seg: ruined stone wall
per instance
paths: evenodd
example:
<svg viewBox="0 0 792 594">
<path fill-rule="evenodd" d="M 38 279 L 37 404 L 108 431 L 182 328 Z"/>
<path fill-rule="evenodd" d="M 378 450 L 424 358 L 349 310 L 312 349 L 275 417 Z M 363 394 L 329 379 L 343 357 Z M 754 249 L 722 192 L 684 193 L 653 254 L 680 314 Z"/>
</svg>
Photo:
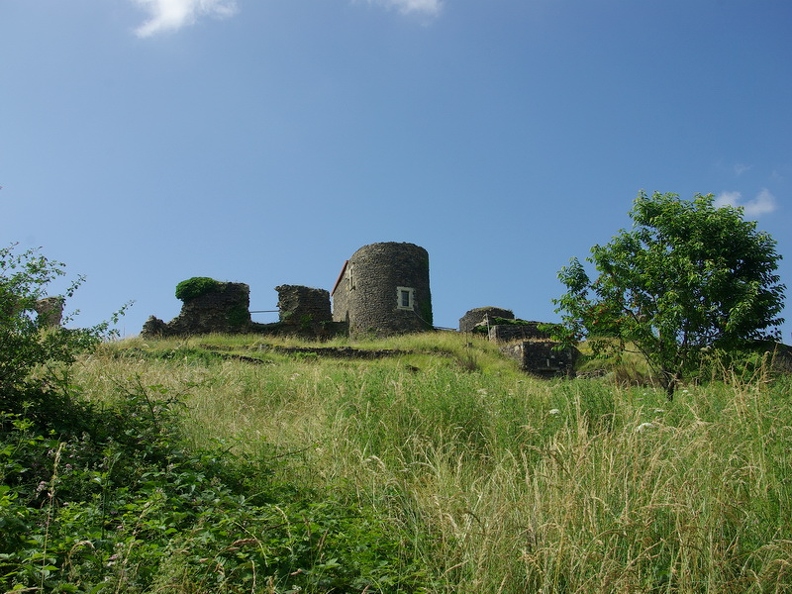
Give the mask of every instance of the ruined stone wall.
<svg viewBox="0 0 792 594">
<path fill-rule="evenodd" d="M 493 319 L 497 317 L 507 319 L 514 319 L 514 313 L 510 310 L 494 307 L 480 307 L 468 311 L 459 321 L 459 332 L 472 332 L 475 327 L 485 321 L 487 317 L 492 324 Z"/>
<path fill-rule="evenodd" d="M 489 330 L 489 339 L 493 341 L 502 342 L 507 342 L 517 340 L 550 340 L 549 334 L 540 330 L 541 322 L 528 322 L 523 324 L 504 324 L 491 326 Z"/>
<path fill-rule="evenodd" d="M 348 322 L 350 335 L 374 334 L 382 335 L 424 331 L 432 328 L 432 310 L 429 277 L 429 258 L 426 249 L 410 243 L 387 242 L 364 246 L 354 253 L 347 263 L 343 274 L 333 293 L 333 319 L 338 322 Z M 401 303 L 398 291 L 400 287 L 409 290 L 409 304 Z"/>
<path fill-rule="evenodd" d="M 353 288 L 352 269 L 348 260 L 346 261 L 332 293 L 332 314 L 334 322 L 349 324 L 350 295 Z"/>
<path fill-rule="evenodd" d="M 570 348 L 560 351 L 556 349 L 558 342 L 543 340 L 527 340 L 501 347 L 501 352 L 518 361 L 521 369 L 526 372 L 542 377 L 570 376 L 574 374 L 574 366 L 579 354 L 578 349 Z"/>
<path fill-rule="evenodd" d="M 286 326 L 292 326 L 301 330 L 318 330 L 333 320 L 331 309 L 329 291 L 296 285 L 281 285 L 275 288 L 279 296 L 278 305 L 280 322 Z"/>
<path fill-rule="evenodd" d="M 788 374 L 792 373 L 792 347 L 777 342 L 772 348 L 768 348 L 768 353 L 770 356 L 771 369 L 776 372 Z"/>
<path fill-rule="evenodd" d="M 38 316 L 41 326 L 57 327 L 61 325 L 62 321 L 64 305 L 64 299 L 61 297 L 47 297 L 36 301 L 34 308 Z"/>
<path fill-rule="evenodd" d="M 183 336 L 213 333 L 241 333 L 249 330 L 251 323 L 249 308 L 249 287 L 246 283 L 218 283 L 216 288 L 206 293 L 184 301 L 179 315 L 167 323 L 152 316 L 145 322 L 141 336 Z"/>
</svg>

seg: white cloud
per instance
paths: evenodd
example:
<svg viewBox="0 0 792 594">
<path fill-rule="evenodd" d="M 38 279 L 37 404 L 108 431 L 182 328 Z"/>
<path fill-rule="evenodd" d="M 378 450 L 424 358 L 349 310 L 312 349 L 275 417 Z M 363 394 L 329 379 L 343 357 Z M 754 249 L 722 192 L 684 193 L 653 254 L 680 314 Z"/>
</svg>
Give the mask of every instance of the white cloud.
<svg viewBox="0 0 792 594">
<path fill-rule="evenodd" d="M 147 37 L 168 31 L 174 31 L 193 24 L 200 17 L 207 15 L 222 18 L 234 15 L 237 11 L 236 0 L 131 0 L 136 4 L 140 6 L 148 13 L 150 18 L 134 31 L 138 37 Z M 396 10 L 403 14 L 414 14 L 432 17 L 438 16 L 443 7 L 443 0 L 364 0 L 371 4 L 375 4 Z"/>
<path fill-rule="evenodd" d="M 740 207 L 744 209 L 744 216 L 753 218 L 776 211 L 777 203 L 775 196 L 766 189 L 763 189 L 753 200 L 743 201 L 742 196 L 740 192 L 722 192 L 716 199 L 714 203 L 715 207 L 729 206 L 736 207 Z"/>
<path fill-rule="evenodd" d="M 714 202 L 714 207 L 720 208 L 726 206 L 731 206 L 736 207 L 742 196 L 740 192 L 721 192 L 716 198 Z"/>
<path fill-rule="evenodd" d="M 222 18 L 235 14 L 237 10 L 235 0 L 134 0 L 134 2 L 142 7 L 150 14 L 150 18 L 134 31 L 140 37 L 148 37 L 163 32 L 176 30 L 194 23 L 198 17 L 208 15 Z"/>
<path fill-rule="evenodd" d="M 150 18 L 135 30 L 136 35 L 140 37 L 148 37 L 168 31 L 174 31 L 193 24 L 200 16 L 213 16 L 221 18 L 232 16 L 237 12 L 236 0 L 131 0 L 136 4 L 140 6 L 149 13 Z M 430 17 L 435 17 L 441 12 L 444 0 L 365 0 L 370 4 L 374 4 L 397 10 L 403 15 L 414 14 Z"/>
<path fill-rule="evenodd" d="M 383 5 L 390 8 L 394 8 L 403 14 L 408 14 L 412 13 L 421 14 L 428 16 L 437 16 L 440 12 L 442 8 L 442 0 L 367 0 L 371 3 Z"/>
<path fill-rule="evenodd" d="M 749 170 L 754 166 L 741 163 L 738 163 L 734 165 L 734 170 L 736 175 L 739 176 Z"/>
</svg>

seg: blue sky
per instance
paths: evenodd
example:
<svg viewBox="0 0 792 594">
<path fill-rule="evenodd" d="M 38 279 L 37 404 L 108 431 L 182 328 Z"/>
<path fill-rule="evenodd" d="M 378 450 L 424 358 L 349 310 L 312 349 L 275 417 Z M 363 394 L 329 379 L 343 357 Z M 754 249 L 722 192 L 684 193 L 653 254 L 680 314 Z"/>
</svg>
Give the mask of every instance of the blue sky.
<svg viewBox="0 0 792 594">
<path fill-rule="evenodd" d="M 136 301 L 119 326 L 124 335 L 136 335 L 149 314 L 170 321 L 181 307 L 173 292 L 178 281 L 197 275 L 250 284 L 252 309 L 275 309 L 278 284 L 297 284 L 330 289 L 344 261 L 360 246 L 379 241 L 407 241 L 429 250 L 435 325 L 454 328 L 467 309 L 490 305 L 512 309 L 521 319 L 557 320 L 551 300 L 564 291 L 555 275 L 572 256 L 585 257 L 593 244 L 605 242 L 630 223 L 627 214 L 638 192 L 711 193 L 740 206 L 779 242 L 782 280 L 792 288 L 792 3 L 779 0 L 149 0 L 0 0 L 0 240 L 37 248 L 88 279 L 66 309 L 80 309 L 79 324 L 97 323 L 130 299 Z M 792 311 L 787 307 L 783 339 L 792 343 Z M 277 315 L 255 315 L 259 322 L 276 321 Z"/>
</svg>

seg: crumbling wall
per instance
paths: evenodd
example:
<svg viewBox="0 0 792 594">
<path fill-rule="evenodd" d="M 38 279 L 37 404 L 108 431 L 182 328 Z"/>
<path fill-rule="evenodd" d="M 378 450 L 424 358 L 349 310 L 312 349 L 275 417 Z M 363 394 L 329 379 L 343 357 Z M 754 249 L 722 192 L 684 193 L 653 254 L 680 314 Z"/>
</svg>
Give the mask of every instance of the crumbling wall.
<svg viewBox="0 0 792 594">
<path fill-rule="evenodd" d="M 459 320 L 459 332 L 472 332 L 478 326 L 488 320 L 492 323 L 495 318 L 514 319 L 514 313 L 510 310 L 489 306 L 485 307 L 481 307 L 470 310 Z"/>
<path fill-rule="evenodd" d="M 279 320 L 282 325 L 292 327 L 304 331 L 320 332 L 332 321 L 332 317 L 329 291 L 325 290 L 295 285 L 281 285 L 275 288 L 278 293 Z"/>
<path fill-rule="evenodd" d="M 34 308 L 38 316 L 39 320 L 41 326 L 57 327 L 61 326 L 64 306 L 64 299 L 61 297 L 46 297 L 36 301 Z"/>
<path fill-rule="evenodd" d="M 578 350 L 573 348 L 558 350 L 558 342 L 546 340 L 527 340 L 502 346 L 500 351 L 516 360 L 523 371 L 542 377 L 574 376 L 574 365 L 580 354 Z"/>
<path fill-rule="evenodd" d="M 574 347 L 561 349 L 558 342 L 552 340 L 547 332 L 540 329 L 545 323 L 534 321 L 514 320 L 513 323 L 498 324 L 490 326 L 488 333 L 489 340 L 501 344 L 501 352 L 517 361 L 524 372 L 543 377 L 568 376 L 574 375 L 574 368 L 580 353 Z M 493 317 L 506 318 L 502 314 Z M 480 308 L 490 310 L 493 308 Z M 471 321 L 476 318 L 471 316 Z"/>
<path fill-rule="evenodd" d="M 243 283 L 219 282 L 215 287 L 205 293 L 193 298 L 185 299 L 179 315 L 167 323 L 152 316 L 145 322 L 141 336 L 183 336 L 213 333 L 241 333 L 249 330 L 251 323 L 249 308 L 249 286 Z"/>
<path fill-rule="evenodd" d="M 550 335 L 546 332 L 540 330 L 541 322 L 522 322 L 511 324 L 500 324 L 489 327 L 489 339 L 494 341 L 503 342 L 507 342 L 517 340 L 550 340 Z"/>
<path fill-rule="evenodd" d="M 773 349 L 768 349 L 768 351 L 771 355 L 771 369 L 777 372 L 788 374 L 792 373 L 792 347 L 786 345 L 778 342 Z"/>
</svg>

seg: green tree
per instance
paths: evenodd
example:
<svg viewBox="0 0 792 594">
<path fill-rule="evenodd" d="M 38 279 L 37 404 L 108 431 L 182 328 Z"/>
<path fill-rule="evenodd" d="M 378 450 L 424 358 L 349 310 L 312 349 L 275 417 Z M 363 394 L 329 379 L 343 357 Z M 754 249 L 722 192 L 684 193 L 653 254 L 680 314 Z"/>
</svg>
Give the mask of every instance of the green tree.
<svg viewBox="0 0 792 594">
<path fill-rule="evenodd" d="M 588 338 L 595 356 L 609 357 L 622 354 L 627 344 L 634 345 L 643 355 L 660 378 L 671 399 L 678 381 L 699 369 L 703 355 L 708 347 L 730 350 L 756 340 L 779 340 L 785 288 L 776 272 L 780 256 L 776 251 L 776 243 L 767 232 L 757 231 L 755 222 L 744 221 L 742 208 L 715 207 L 713 195 L 695 195 L 692 201 L 680 200 L 677 195 L 656 193 L 649 197 L 641 191 L 629 213 L 633 223 L 632 230 L 622 230 L 606 246 L 594 245 L 587 260 L 596 267 L 598 276 L 592 281 L 577 257 L 558 273 L 568 291 L 554 302 L 563 319 L 556 336 L 567 344 Z"/>
<path fill-rule="evenodd" d="M 47 296 L 47 288 L 55 279 L 65 274 L 65 264 L 48 259 L 35 249 L 17 253 L 13 244 L 0 250 L 0 412 L 18 412 L 24 408 L 31 408 L 33 415 L 46 414 L 58 408 L 57 397 L 63 395 L 68 385 L 65 373 L 77 354 L 95 345 L 101 340 L 112 336 L 108 322 L 87 329 L 71 330 L 60 327 L 53 328 L 35 312 L 36 301 Z M 84 279 L 80 277 L 67 288 L 63 298 L 71 297 Z M 112 316 L 115 323 L 129 304 Z"/>
</svg>

